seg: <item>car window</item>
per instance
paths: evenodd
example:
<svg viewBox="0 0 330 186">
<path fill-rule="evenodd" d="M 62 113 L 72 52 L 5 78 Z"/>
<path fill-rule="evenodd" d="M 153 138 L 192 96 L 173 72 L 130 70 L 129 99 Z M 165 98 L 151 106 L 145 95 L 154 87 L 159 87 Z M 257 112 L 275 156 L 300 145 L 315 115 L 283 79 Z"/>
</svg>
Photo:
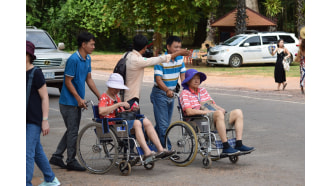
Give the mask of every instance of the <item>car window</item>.
<svg viewBox="0 0 330 186">
<path fill-rule="evenodd" d="M 50 38 L 45 32 L 28 32 L 27 30 L 26 35 L 26 40 L 30 41 L 35 45 L 36 49 L 56 49 L 56 47 L 55 45 Z"/>
<path fill-rule="evenodd" d="M 264 45 L 267 44 L 276 44 L 277 42 L 277 36 L 262 36 L 262 41 Z"/>
<path fill-rule="evenodd" d="M 243 44 L 245 43 L 249 43 L 250 46 L 257 46 L 261 45 L 260 37 L 258 36 L 254 36 L 250 38 L 249 38 L 240 45 L 241 46 L 245 45 Z"/>
<path fill-rule="evenodd" d="M 284 40 L 284 43 L 295 43 L 295 41 L 291 36 L 287 35 L 279 35 L 279 38 Z"/>
<path fill-rule="evenodd" d="M 239 43 L 247 37 L 245 36 L 234 36 L 225 41 L 222 45 L 233 46 L 237 45 Z"/>
</svg>

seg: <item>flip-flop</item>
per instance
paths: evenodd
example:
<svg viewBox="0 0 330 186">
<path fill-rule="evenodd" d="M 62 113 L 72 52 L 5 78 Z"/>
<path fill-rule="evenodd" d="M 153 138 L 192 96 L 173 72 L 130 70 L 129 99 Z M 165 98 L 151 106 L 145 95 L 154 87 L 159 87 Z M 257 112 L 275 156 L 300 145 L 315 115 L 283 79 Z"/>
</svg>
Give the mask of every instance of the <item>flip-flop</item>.
<svg viewBox="0 0 330 186">
<path fill-rule="evenodd" d="M 283 86 L 283 91 L 284 91 L 287 85 L 287 84 L 286 82 Z"/>
</svg>

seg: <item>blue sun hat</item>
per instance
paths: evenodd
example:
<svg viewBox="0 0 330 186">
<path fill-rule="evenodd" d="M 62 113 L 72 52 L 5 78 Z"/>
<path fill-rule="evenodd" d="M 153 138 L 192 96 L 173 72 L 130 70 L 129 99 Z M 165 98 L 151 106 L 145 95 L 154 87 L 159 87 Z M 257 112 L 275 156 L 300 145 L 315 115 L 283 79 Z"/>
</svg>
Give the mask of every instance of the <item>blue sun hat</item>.
<svg viewBox="0 0 330 186">
<path fill-rule="evenodd" d="M 190 69 L 188 70 L 187 70 L 185 74 L 185 78 L 183 82 L 180 84 L 182 85 L 184 89 L 189 89 L 189 87 L 187 83 L 197 74 L 201 75 L 200 76 L 200 83 L 201 83 L 206 80 L 207 76 L 206 77 L 205 73 L 201 72 L 199 72 L 195 69 Z"/>
</svg>

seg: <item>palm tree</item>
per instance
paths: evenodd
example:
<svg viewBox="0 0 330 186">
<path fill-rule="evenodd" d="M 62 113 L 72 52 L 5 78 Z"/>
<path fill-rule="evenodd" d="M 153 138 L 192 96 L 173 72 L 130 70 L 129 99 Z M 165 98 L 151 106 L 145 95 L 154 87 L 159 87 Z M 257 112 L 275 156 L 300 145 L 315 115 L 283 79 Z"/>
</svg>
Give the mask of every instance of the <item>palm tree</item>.
<svg viewBox="0 0 330 186">
<path fill-rule="evenodd" d="M 298 31 L 297 29 L 298 33 L 299 33 L 301 27 L 305 25 L 305 1 L 303 0 L 297 0 L 297 27 Z"/>
<path fill-rule="evenodd" d="M 246 29 L 246 17 L 247 19 L 246 10 L 246 1 L 244 0 L 237 0 L 237 11 L 236 15 L 235 30 L 236 35 L 244 33 Z"/>
</svg>

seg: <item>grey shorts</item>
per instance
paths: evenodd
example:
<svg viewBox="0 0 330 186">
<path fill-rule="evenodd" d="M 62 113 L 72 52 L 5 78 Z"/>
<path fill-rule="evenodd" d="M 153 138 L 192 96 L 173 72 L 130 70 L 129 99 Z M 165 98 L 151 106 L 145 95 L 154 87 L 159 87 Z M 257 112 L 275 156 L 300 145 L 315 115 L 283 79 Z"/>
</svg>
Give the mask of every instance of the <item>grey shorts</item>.
<svg viewBox="0 0 330 186">
<path fill-rule="evenodd" d="M 229 123 L 229 119 L 231 111 L 230 112 L 226 112 L 224 116 L 225 123 L 226 129 L 230 129 L 234 128 L 234 123 Z M 214 113 L 215 112 L 211 112 L 207 114 L 208 119 L 209 118 L 211 126 L 210 125 L 211 131 L 215 131 L 216 129 L 213 117 Z"/>
</svg>

